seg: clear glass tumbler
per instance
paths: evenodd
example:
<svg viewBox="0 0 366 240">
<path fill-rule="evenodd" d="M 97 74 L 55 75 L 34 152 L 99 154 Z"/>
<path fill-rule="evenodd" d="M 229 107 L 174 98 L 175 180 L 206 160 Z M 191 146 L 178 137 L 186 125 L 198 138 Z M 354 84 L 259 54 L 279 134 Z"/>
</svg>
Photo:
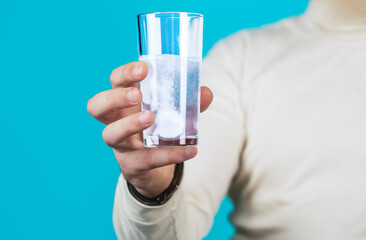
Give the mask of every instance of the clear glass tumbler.
<svg viewBox="0 0 366 240">
<path fill-rule="evenodd" d="M 151 110 L 155 116 L 155 124 L 143 131 L 145 147 L 178 146 L 197 145 L 198 141 L 198 120 L 200 100 L 200 82 L 202 54 L 203 16 L 197 13 L 179 12 L 158 12 L 138 15 L 139 51 L 139 60 L 147 63 L 148 67 L 148 75 L 140 84 L 143 97 L 142 102 L 142 110 Z"/>
</svg>

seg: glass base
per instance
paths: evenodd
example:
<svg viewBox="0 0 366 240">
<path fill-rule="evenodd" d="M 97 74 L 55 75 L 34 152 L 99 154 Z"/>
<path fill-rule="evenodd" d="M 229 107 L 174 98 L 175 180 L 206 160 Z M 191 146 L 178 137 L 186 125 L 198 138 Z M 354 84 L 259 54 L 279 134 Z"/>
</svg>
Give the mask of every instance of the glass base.
<svg viewBox="0 0 366 240">
<path fill-rule="evenodd" d="M 174 139 L 165 139 L 156 137 L 148 136 L 144 136 L 144 145 L 147 147 L 169 147 L 188 146 L 196 146 L 198 143 L 198 138 L 196 137 L 187 136 L 186 138 Z"/>
</svg>

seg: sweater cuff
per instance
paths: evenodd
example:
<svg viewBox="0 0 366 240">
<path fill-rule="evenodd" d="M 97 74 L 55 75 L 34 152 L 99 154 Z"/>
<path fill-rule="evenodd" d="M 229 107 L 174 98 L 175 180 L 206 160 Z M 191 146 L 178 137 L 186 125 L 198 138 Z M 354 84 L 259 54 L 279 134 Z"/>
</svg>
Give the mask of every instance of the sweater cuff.
<svg viewBox="0 0 366 240">
<path fill-rule="evenodd" d="M 168 201 L 162 205 L 156 206 L 149 206 L 142 203 L 133 197 L 129 191 L 126 180 L 124 178 L 121 173 L 118 182 L 118 188 L 119 194 L 121 198 L 122 207 L 129 218 L 134 221 L 143 224 L 153 224 L 168 216 L 170 212 L 174 209 L 174 205 L 176 200 L 181 193 L 179 188 Z"/>
</svg>

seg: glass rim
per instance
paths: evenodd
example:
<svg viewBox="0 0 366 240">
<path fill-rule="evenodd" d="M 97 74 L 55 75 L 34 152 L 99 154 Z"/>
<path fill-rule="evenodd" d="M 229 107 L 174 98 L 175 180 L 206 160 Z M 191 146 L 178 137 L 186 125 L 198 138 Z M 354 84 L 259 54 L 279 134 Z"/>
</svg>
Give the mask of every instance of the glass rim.
<svg viewBox="0 0 366 240">
<path fill-rule="evenodd" d="M 183 14 L 181 13 L 188 15 L 192 15 L 187 17 L 198 17 L 203 18 L 203 14 L 192 12 L 182 12 L 176 11 L 178 12 L 172 11 L 168 11 L 166 12 L 153 12 L 141 13 L 137 15 L 137 18 L 140 18 L 142 16 L 154 15 L 159 14 Z M 171 16 L 164 16 L 160 18 L 179 18 L 180 16 L 179 17 Z"/>
</svg>

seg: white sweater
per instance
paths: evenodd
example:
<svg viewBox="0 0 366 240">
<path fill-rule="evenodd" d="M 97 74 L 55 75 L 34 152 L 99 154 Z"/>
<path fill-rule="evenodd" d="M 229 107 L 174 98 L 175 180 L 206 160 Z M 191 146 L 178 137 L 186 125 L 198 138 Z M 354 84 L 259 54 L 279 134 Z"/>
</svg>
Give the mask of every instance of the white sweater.
<svg viewBox="0 0 366 240">
<path fill-rule="evenodd" d="M 164 206 L 151 207 L 141 204 L 129 194 L 122 176 L 119 180 L 116 191 L 113 220 L 118 239 L 138 240 L 151 239 L 161 240 L 168 239 L 193 240 L 203 238 L 208 232 L 222 199 L 228 194 L 236 206 L 230 218 L 236 230 L 235 239 L 302 240 L 333 240 L 337 239 L 352 240 L 366 239 L 366 10 L 366 0 L 314 0 L 304 16 L 285 20 L 258 30 L 247 30 L 241 31 L 217 43 L 205 59 L 203 65 L 203 85 L 209 86 L 214 93 L 214 101 L 209 110 L 201 115 L 200 124 L 199 155 L 186 163 L 183 180 L 179 189 Z"/>
</svg>

